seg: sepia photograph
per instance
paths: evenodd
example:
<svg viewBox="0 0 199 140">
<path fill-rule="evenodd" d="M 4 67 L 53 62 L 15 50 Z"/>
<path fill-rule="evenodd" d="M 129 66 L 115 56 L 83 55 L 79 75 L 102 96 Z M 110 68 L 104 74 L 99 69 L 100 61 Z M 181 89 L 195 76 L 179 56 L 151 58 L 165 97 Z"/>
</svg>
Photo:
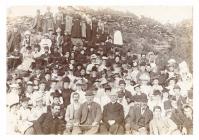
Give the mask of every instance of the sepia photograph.
<svg viewBox="0 0 199 140">
<path fill-rule="evenodd" d="M 17 5 L 7 8 L 6 15 L 6 115 L 7 135 L 14 135 L 131 135 L 193 135 L 193 114 L 194 110 L 193 105 L 193 6 L 154 6 L 148 5 L 132 6 L 64 5 L 49 5 L 47 4 L 42 6 L 36 5 Z"/>
</svg>

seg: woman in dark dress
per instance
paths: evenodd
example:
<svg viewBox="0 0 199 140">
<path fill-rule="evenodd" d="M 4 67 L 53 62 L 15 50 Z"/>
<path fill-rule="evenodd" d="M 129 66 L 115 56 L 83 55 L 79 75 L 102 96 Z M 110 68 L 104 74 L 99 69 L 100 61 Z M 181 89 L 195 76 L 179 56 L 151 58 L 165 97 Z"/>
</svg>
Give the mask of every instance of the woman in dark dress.
<svg viewBox="0 0 199 140">
<path fill-rule="evenodd" d="M 81 38 L 81 23 L 80 25 L 81 21 L 79 16 L 76 16 L 74 20 L 73 19 L 72 33 L 72 38 Z"/>
</svg>

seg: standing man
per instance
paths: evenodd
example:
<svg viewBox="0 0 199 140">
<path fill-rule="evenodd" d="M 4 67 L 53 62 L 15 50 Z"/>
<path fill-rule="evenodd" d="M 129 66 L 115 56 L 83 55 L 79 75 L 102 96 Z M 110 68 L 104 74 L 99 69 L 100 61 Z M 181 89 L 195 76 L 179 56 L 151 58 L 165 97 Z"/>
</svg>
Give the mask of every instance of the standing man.
<svg viewBox="0 0 199 140">
<path fill-rule="evenodd" d="M 93 101 L 94 99 L 94 95 L 92 91 L 87 91 L 85 95 L 86 97 L 86 102 L 85 102 L 80 106 L 77 118 L 77 123 L 74 125 L 77 126 L 73 131 L 73 133 L 77 134 L 77 130 L 78 132 L 79 133 L 92 134 L 96 134 L 98 131 L 99 127 L 99 123 L 101 119 L 101 108 L 99 104 Z"/>
<path fill-rule="evenodd" d="M 20 50 L 21 36 L 20 32 L 19 32 L 17 27 L 15 26 L 13 29 L 13 31 L 9 33 L 7 43 L 8 43 L 7 48 L 8 54 L 12 53 L 15 49 Z"/>
<path fill-rule="evenodd" d="M 100 127 L 100 131 L 103 135 L 104 133 L 107 134 L 107 133 L 114 134 L 124 134 L 124 113 L 123 106 L 119 103 L 117 102 L 118 96 L 118 95 L 114 93 L 111 93 L 109 94 L 110 102 L 104 106 L 102 119 L 103 123 Z"/>
<path fill-rule="evenodd" d="M 34 20 L 34 22 L 32 28 L 36 30 L 36 32 L 42 32 L 43 31 L 42 28 L 42 22 L 43 18 L 42 20 L 42 15 L 40 15 L 40 10 L 37 10 L 37 14 Z"/>
</svg>

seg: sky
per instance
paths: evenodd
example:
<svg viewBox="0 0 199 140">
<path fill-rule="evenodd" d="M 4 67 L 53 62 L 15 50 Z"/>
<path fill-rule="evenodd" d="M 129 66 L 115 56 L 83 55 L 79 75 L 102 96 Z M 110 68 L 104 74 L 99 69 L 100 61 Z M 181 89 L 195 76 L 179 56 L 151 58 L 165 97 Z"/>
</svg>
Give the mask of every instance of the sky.
<svg viewBox="0 0 199 140">
<path fill-rule="evenodd" d="M 126 12 L 131 12 L 138 16 L 144 15 L 144 16 L 152 18 L 164 24 L 165 23 L 177 23 L 185 19 L 191 19 L 192 17 L 192 7 L 190 6 L 106 6 L 102 7 L 96 6 L 91 6 L 90 8 L 96 9 L 101 8 L 112 8 L 110 9 Z M 7 10 L 9 14 L 9 16 L 34 16 L 36 12 L 37 9 L 40 9 L 42 13 L 44 13 L 46 9 L 46 6 L 14 6 L 16 7 L 11 7 Z M 56 13 L 57 11 L 57 7 L 51 7 L 53 13 Z"/>
</svg>

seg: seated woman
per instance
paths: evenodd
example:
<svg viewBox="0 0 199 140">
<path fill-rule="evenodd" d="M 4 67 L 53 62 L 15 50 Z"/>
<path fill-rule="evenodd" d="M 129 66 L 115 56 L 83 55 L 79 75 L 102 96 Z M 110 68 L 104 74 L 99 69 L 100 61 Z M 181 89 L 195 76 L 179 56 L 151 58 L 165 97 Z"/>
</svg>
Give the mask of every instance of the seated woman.
<svg viewBox="0 0 199 140">
<path fill-rule="evenodd" d="M 22 50 L 23 57 L 22 64 L 17 67 L 17 70 L 26 71 L 30 70 L 31 72 L 31 68 L 32 62 L 36 61 L 33 59 L 35 57 L 33 55 L 31 46 L 27 46 L 26 49 L 25 47 L 23 52 Z"/>
</svg>

